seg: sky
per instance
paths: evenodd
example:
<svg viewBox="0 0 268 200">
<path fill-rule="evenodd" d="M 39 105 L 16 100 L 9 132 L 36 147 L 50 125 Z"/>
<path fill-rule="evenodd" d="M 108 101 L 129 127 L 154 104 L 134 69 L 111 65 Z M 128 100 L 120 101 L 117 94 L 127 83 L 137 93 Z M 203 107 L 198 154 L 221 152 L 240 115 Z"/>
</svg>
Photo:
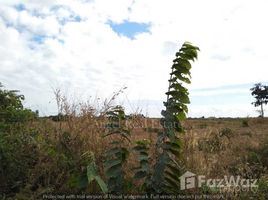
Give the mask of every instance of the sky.
<svg viewBox="0 0 268 200">
<path fill-rule="evenodd" d="M 268 0 L 227 0 L 223 1 L 207 0 L 112 0 L 0 0 L 0 82 L 8 89 L 16 89 L 26 96 L 25 106 L 34 110 L 38 110 L 41 115 L 57 114 L 57 109 L 53 89 L 58 88 L 65 94 L 82 101 L 99 98 L 101 101 L 112 96 L 114 92 L 126 87 L 123 94 L 119 96 L 117 101 L 125 105 L 127 112 L 133 112 L 139 109 L 145 115 L 159 118 L 167 90 L 170 68 L 176 52 L 185 41 L 189 41 L 200 48 L 198 60 L 193 63 L 192 74 L 192 84 L 188 86 L 190 93 L 189 117 L 253 117 L 259 115 L 251 104 L 254 100 L 249 90 L 254 84 L 260 82 L 268 85 L 268 30 L 267 26 L 268 12 Z"/>
</svg>

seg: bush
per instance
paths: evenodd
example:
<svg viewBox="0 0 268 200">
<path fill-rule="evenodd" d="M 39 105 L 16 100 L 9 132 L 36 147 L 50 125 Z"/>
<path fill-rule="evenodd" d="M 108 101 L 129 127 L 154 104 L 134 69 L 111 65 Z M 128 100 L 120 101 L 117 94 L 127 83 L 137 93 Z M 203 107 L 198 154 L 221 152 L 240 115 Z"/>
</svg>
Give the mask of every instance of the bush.
<svg viewBox="0 0 268 200">
<path fill-rule="evenodd" d="M 25 133 L 23 128 L 17 126 L 12 128 L 11 131 L 0 132 L 0 189 L 0 193 L 4 194 L 7 193 L 15 193 L 27 182 L 27 178 L 30 171 L 32 169 L 38 158 L 37 153 L 37 145 L 34 140 L 35 134 L 34 132 L 30 133 Z"/>
<path fill-rule="evenodd" d="M 1 88 L 3 87 L 0 82 L 0 124 L 2 127 L 6 124 L 18 122 L 23 122 L 31 120 L 37 118 L 37 113 L 23 107 L 22 101 L 24 100 L 24 96 L 22 95 L 16 94 L 20 91 L 14 90 L 6 90 Z"/>
<path fill-rule="evenodd" d="M 224 136 L 228 138 L 229 140 L 232 136 L 233 138 L 234 133 L 233 133 L 232 129 L 228 128 L 224 128 L 220 130 L 220 137 L 224 137 Z"/>
<path fill-rule="evenodd" d="M 268 177 L 263 177 L 259 180 L 258 187 L 258 199 L 263 200 L 267 200 L 268 198 Z"/>
<path fill-rule="evenodd" d="M 14 90 L 8 90 L 2 89 L 3 87 L 0 82 L 0 194 L 11 193 L 16 193 L 21 187 L 25 185 L 29 172 L 36 162 L 37 156 L 37 145 L 34 140 L 36 133 L 35 131 L 25 129 L 25 122 L 36 119 L 37 113 L 23 107 L 22 101 L 24 100 L 24 95 L 17 95 L 18 91 Z"/>
<path fill-rule="evenodd" d="M 236 161 L 229 166 L 229 172 L 243 176 L 247 178 L 259 178 L 263 176 L 265 174 L 267 174 L 268 158 L 268 140 L 265 140 L 265 141 L 260 147 L 256 148 L 249 148 L 247 154 L 243 156 L 241 161 L 237 162 Z"/>
<path fill-rule="evenodd" d="M 209 138 L 208 138 L 198 141 L 198 147 L 199 151 L 203 151 L 208 153 L 212 153 L 219 152 L 223 150 L 225 150 L 226 146 L 222 137 L 219 133 L 212 132 Z"/>
<path fill-rule="evenodd" d="M 247 119 L 243 119 L 241 123 L 241 126 L 244 127 L 249 127 L 249 123 L 248 125 L 249 120 Z"/>
</svg>

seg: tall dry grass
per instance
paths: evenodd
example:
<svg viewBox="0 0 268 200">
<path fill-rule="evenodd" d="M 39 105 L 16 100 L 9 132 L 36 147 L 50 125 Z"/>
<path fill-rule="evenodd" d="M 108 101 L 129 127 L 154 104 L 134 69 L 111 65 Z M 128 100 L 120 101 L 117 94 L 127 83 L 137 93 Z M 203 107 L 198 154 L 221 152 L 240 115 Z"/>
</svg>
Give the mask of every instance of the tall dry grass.
<svg viewBox="0 0 268 200">
<path fill-rule="evenodd" d="M 93 105 L 88 102 L 72 102 L 58 90 L 55 93 L 58 108 L 58 112 L 63 117 L 56 122 L 49 118 L 42 118 L 27 125 L 26 131 L 34 133 L 31 143 L 34 147 L 32 149 L 26 148 L 22 150 L 27 154 L 34 154 L 36 159 L 34 165 L 29 172 L 27 181 L 23 185 L 16 193 L 18 199 L 38 199 L 42 194 L 50 192 L 65 193 L 85 192 L 92 193 L 100 192 L 96 184 L 87 185 L 79 182 L 78 178 L 83 176 L 86 172 L 86 166 L 94 159 L 97 165 L 100 174 L 105 180 L 103 167 L 104 157 L 104 152 L 109 148 L 109 143 L 114 137 L 103 137 L 107 131 L 106 125 L 108 121 L 106 114 L 114 105 L 114 101 L 122 90 L 114 94 L 111 98 L 106 100 L 100 105 Z M 253 157 L 263 156 L 259 151 L 265 144 L 264 142 L 268 135 L 268 119 L 253 119 L 247 119 L 248 126 L 244 126 L 241 119 L 190 119 L 183 122 L 185 133 L 180 136 L 183 141 L 182 156 L 183 154 L 183 168 L 188 171 L 211 178 L 221 178 L 225 175 L 240 175 L 246 178 L 254 177 L 260 179 L 267 176 L 267 167 Z M 152 167 L 155 160 L 155 144 L 157 137 L 157 133 L 162 130 L 159 119 L 144 118 L 140 113 L 135 113 L 126 120 L 125 124 L 131 131 L 131 142 L 127 144 L 130 150 L 132 148 L 136 140 L 145 139 L 150 141 L 150 160 Z M 126 175 L 129 180 L 133 176 L 133 168 L 138 164 L 135 153 L 131 154 L 125 167 Z M 130 192 L 136 192 L 139 184 L 132 180 L 134 185 L 131 186 Z"/>
</svg>

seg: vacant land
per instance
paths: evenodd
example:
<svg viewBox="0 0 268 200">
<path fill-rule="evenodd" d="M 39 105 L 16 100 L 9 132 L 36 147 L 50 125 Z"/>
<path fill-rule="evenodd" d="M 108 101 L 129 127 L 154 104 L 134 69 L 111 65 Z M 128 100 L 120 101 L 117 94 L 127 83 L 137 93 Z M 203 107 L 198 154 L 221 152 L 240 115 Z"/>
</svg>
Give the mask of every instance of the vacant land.
<svg viewBox="0 0 268 200">
<path fill-rule="evenodd" d="M 83 116 L 69 116 L 57 122 L 50 119 L 39 119 L 23 124 L 11 125 L 1 140 L 2 157 L 1 186 L 2 199 L 6 199 L 10 196 L 20 199 L 39 199 L 46 193 L 98 193 L 102 191 L 95 182 L 88 184 L 86 177 L 86 170 L 89 163 L 94 162 L 101 177 L 105 180 L 103 163 L 105 152 L 110 148 L 109 143 L 115 136 L 109 136 L 105 137 L 107 120 L 105 117 L 96 117 L 85 110 Z M 268 190 L 268 175 L 267 171 L 268 161 L 268 118 L 243 118 L 239 119 L 223 118 L 219 119 L 210 118 L 208 119 L 189 119 L 183 122 L 185 133 L 180 135 L 183 141 L 181 162 L 182 172 L 189 171 L 198 175 L 203 175 L 207 178 L 222 178 L 226 176 L 240 176 L 247 179 L 259 179 L 258 193 L 250 194 L 260 199 L 267 199 Z M 137 157 L 134 151 L 132 151 L 135 141 L 145 139 L 149 141 L 149 162 L 152 169 L 155 161 L 155 146 L 157 134 L 161 129 L 159 119 L 150 119 L 139 116 L 133 116 L 125 121 L 125 125 L 129 128 L 131 141 L 126 144 L 131 153 L 124 166 L 125 171 L 127 193 L 143 193 L 141 182 L 133 179 L 134 169 L 138 164 Z M 213 194 L 219 192 L 204 188 L 186 191 L 192 193 L 198 193 Z M 247 200 L 246 192 L 231 193 L 233 199 L 244 196 Z"/>
<path fill-rule="evenodd" d="M 268 166 L 268 157 L 267 153 L 268 137 L 268 118 L 242 118 L 238 119 L 226 118 L 213 118 L 211 119 L 188 119 L 182 124 L 185 130 L 185 133 L 180 135 L 183 141 L 183 156 L 185 166 L 185 170 L 189 171 L 212 178 L 220 178 L 226 175 L 240 175 L 245 178 L 252 177 L 258 178 L 265 173 Z M 154 147 L 157 132 L 159 131 L 159 119 L 143 119 L 143 128 L 134 128 L 132 134 L 133 141 L 139 139 L 145 138 L 152 141 L 152 152 Z"/>
</svg>

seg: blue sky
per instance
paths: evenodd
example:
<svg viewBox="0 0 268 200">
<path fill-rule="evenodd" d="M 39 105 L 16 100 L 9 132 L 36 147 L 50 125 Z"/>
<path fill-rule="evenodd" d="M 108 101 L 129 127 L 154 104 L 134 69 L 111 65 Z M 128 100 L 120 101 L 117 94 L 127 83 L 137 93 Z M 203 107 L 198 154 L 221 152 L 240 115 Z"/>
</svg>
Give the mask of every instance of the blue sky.
<svg viewBox="0 0 268 200">
<path fill-rule="evenodd" d="M 189 115 L 193 117 L 208 116 L 230 116 L 234 117 L 257 116 L 256 108 L 251 105 L 252 99 L 249 89 L 257 82 L 267 83 L 268 65 L 267 39 L 268 31 L 263 25 L 268 17 L 267 9 L 268 3 L 264 0 L 258 0 L 258 3 L 248 0 L 227 0 L 223 2 L 217 2 L 210 0 L 199 2 L 175 0 L 144 1 L 140 0 L 88 1 L 81 0 L 59 1 L 45 0 L 41 1 L 27 0 L 22 1 L 16 0 L 8 1 L 0 0 L 0 82 L 8 88 L 21 90 L 26 98 L 25 105 L 33 109 L 38 109 L 42 115 L 53 114 L 57 112 L 53 88 L 60 88 L 66 95 L 79 101 L 85 101 L 99 97 L 102 101 L 110 97 L 122 87 L 127 86 L 125 93 L 118 97 L 117 102 L 125 104 L 128 112 L 132 112 L 139 108 L 145 114 L 152 116 L 160 116 L 162 105 L 168 85 L 168 81 L 170 70 L 175 53 L 184 41 L 189 41 L 200 47 L 199 60 L 193 64 L 192 75 L 192 83 L 189 87 L 191 101 Z"/>
<path fill-rule="evenodd" d="M 139 34 L 140 33 L 144 33 L 149 32 L 150 24 L 142 23 L 132 22 L 128 21 L 124 21 L 124 22 L 118 24 L 111 22 L 107 23 L 110 25 L 114 32 L 119 33 L 117 34 L 125 36 L 131 39 L 134 39 L 135 35 Z"/>
</svg>

